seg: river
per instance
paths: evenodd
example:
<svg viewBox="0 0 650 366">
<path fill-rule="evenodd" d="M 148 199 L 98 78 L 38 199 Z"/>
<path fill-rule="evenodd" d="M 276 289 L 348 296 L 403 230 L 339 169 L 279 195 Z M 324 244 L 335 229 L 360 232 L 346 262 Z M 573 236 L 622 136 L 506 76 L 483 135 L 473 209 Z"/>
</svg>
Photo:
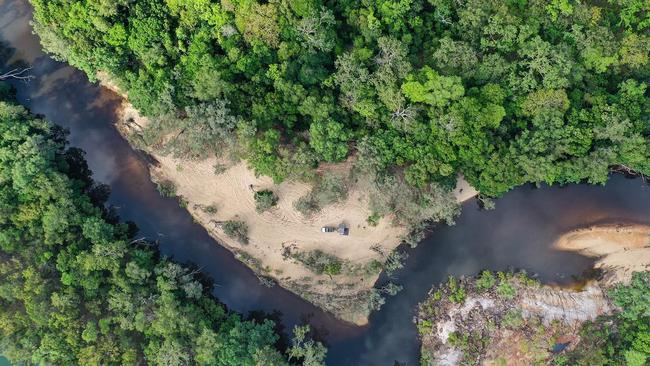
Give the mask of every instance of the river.
<svg viewBox="0 0 650 366">
<path fill-rule="evenodd" d="M 0 70 L 20 64 L 32 66 L 35 79 L 29 82 L 13 82 L 20 103 L 51 121 L 69 128 L 71 145 L 84 149 L 95 179 L 112 187 L 109 203 L 117 208 L 121 218 L 137 223 L 141 235 L 160 240 L 161 251 L 179 261 L 192 261 L 215 280 L 214 294 L 230 308 L 243 313 L 258 309 L 275 315 L 286 329 L 301 321 L 310 321 L 329 346 L 328 365 L 393 365 L 395 360 L 407 365 L 418 364 L 419 346 L 413 321 L 416 304 L 425 297 L 431 285 L 442 281 L 449 275 L 472 275 L 485 268 L 493 269 L 522 268 L 549 283 L 567 283 L 591 267 L 593 261 L 575 254 L 552 251 L 550 247 L 555 237 L 566 230 L 595 223 L 618 222 L 650 223 L 650 187 L 639 179 L 628 179 L 616 174 L 606 186 L 573 185 L 566 187 L 519 187 L 498 200 L 494 211 L 480 211 L 475 201 L 466 202 L 455 226 L 435 228 L 418 247 L 408 251 L 410 255 L 405 267 L 396 274 L 396 281 L 404 285 L 404 290 L 395 297 L 388 299 L 382 310 L 371 315 L 369 326 L 357 327 L 339 321 L 282 288 L 269 289 L 261 285 L 252 272 L 212 239 L 175 200 L 161 197 L 149 179 L 146 163 L 121 137 L 113 126 L 119 99 L 115 94 L 89 82 L 84 74 L 44 55 L 29 25 L 31 10 L 24 0 L 0 0 L 0 39 L 10 52 L 0 56 Z"/>
</svg>

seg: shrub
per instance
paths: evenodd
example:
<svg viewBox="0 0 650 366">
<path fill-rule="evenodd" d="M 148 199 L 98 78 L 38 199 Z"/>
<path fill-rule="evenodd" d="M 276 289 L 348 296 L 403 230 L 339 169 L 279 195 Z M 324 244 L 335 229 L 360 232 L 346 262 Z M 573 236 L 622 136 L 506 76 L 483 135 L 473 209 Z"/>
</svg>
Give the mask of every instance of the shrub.
<svg viewBox="0 0 650 366">
<path fill-rule="evenodd" d="M 383 306 L 385 302 L 385 298 L 383 297 L 378 289 L 372 288 L 374 289 L 371 289 L 368 295 L 368 300 L 367 304 L 368 306 L 368 310 L 371 312 L 380 310 L 382 306 Z"/>
<path fill-rule="evenodd" d="M 225 234 L 234 239 L 235 239 L 242 244 L 248 244 L 249 240 L 248 239 L 248 227 L 246 223 L 242 221 L 231 220 L 223 222 L 222 228 Z"/>
<path fill-rule="evenodd" d="M 380 273 L 383 268 L 383 266 L 381 262 L 377 260 L 374 259 L 372 260 L 366 264 L 366 273 L 369 274 L 376 274 Z"/>
<path fill-rule="evenodd" d="M 420 320 L 417 324 L 418 333 L 422 336 L 427 334 L 431 332 L 433 328 L 433 324 L 432 320 L 428 319 L 423 319 L 425 320 Z"/>
<path fill-rule="evenodd" d="M 336 262 L 329 263 L 325 265 L 323 272 L 331 277 L 333 275 L 337 275 L 341 273 L 341 270 L 342 266 L 341 262 L 336 261 Z"/>
<path fill-rule="evenodd" d="M 203 211 L 207 213 L 208 214 L 212 215 L 216 214 L 218 209 L 217 209 L 216 205 L 212 204 L 212 205 L 207 206 L 203 208 Z"/>
<path fill-rule="evenodd" d="M 346 179 L 339 175 L 334 173 L 326 173 L 319 179 L 311 193 L 313 199 L 320 208 L 343 200 L 347 198 L 347 191 L 348 191 Z"/>
<path fill-rule="evenodd" d="M 220 175 L 224 173 L 228 168 L 225 164 L 217 163 L 213 166 L 215 176 L 216 175 Z"/>
<path fill-rule="evenodd" d="M 506 327 L 513 329 L 518 329 L 524 324 L 524 320 L 520 310 L 512 309 L 507 311 L 502 320 L 502 324 Z"/>
<path fill-rule="evenodd" d="M 386 285 L 382 286 L 380 290 L 381 292 L 390 296 L 394 296 L 398 294 L 403 288 L 403 286 L 401 285 L 396 284 L 392 282 L 388 282 Z"/>
<path fill-rule="evenodd" d="M 368 216 L 367 220 L 366 220 L 369 225 L 375 227 L 373 226 L 377 226 L 382 216 L 378 213 L 377 212 L 373 212 L 370 216 Z"/>
<path fill-rule="evenodd" d="M 384 267 L 388 276 L 393 276 L 394 272 L 404 267 L 404 262 L 407 258 L 408 255 L 405 253 L 397 250 L 393 250 L 388 256 L 385 263 Z"/>
<path fill-rule="evenodd" d="M 162 196 L 165 197 L 175 197 L 177 189 L 175 183 L 170 180 L 166 179 L 156 183 L 157 185 L 157 189 Z"/>
<path fill-rule="evenodd" d="M 515 287 L 511 284 L 508 282 L 501 282 L 498 286 L 496 290 L 498 295 L 504 298 L 509 300 L 513 299 L 516 295 L 517 292 Z"/>
<path fill-rule="evenodd" d="M 294 208 L 304 216 L 307 217 L 319 211 L 320 209 L 312 199 L 309 195 L 298 198 L 298 200 L 294 202 Z"/>
<path fill-rule="evenodd" d="M 408 184 L 405 180 L 398 176 L 387 174 L 376 178 L 374 183 L 369 192 L 370 204 L 370 209 L 380 215 L 394 214 L 396 223 L 403 225 L 414 225 L 424 221 L 444 221 L 448 224 L 454 224 L 454 217 L 458 215 L 460 211 L 459 206 L 452 192 L 439 184 L 433 183 L 421 188 L 416 188 Z"/>
<path fill-rule="evenodd" d="M 300 212 L 304 216 L 310 216 L 319 211 L 326 206 L 343 200 L 347 198 L 347 181 L 340 176 L 334 173 L 326 173 L 316 181 L 310 193 L 298 199 L 294 204 L 294 208 Z"/>
<path fill-rule="evenodd" d="M 315 250 L 307 252 L 300 252 L 293 254 L 293 258 L 300 262 L 312 271 L 318 274 L 327 274 L 331 276 L 340 274 L 342 269 L 342 261 L 337 257 L 319 250 Z"/>
<path fill-rule="evenodd" d="M 447 286 L 450 292 L 449 297 L 450 301 L 457 303 L 463 303 L 466 297 L 466 292 L 464 287 L 462 283 L 453 277 L 449 277 L 448 281 Z"/>
<path fill-rule="evenodd" d="M 258 191 L 254 193 L 254 198 L 256 205 L 256 210 L 259 214 L 271 208 L 277 204 L 278 198 L 273 191 L 267 190 L 261 190 L 263 191 Z"/>
<path fill-rule="evenodd" d="M 494 276 L 491 271 L 484 270 L 477 279 L 475 283 L 478 290 L 483 292 L 488 290 L 492 288 L 495 284 L 496 280 Z"/>
</svg>

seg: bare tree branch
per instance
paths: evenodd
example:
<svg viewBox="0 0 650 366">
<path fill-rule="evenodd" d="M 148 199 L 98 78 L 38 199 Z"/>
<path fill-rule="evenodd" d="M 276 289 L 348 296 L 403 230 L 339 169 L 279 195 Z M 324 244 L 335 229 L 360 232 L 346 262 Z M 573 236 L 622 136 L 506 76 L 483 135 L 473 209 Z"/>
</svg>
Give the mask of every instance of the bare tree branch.
<svg viewBox="0 0 650 366">
<path fill-rule="evenodd" d="M 623 164 L 619 164 L 614 166 L 609 170 L 616 172 L 626 174 L 633 176 L 640 176 L 642 180 L 642 181 L 646 182 L 647 178 L 643 173 Z"/>
<path fill-rule="evenodd" d="M 7 72 L 3 74 L 0 74 L 0 81 L 5 80 L 7 80 L 11 78 L 25 81 L 29 81 L 35 77 L 28 72 L 33 68 L 31 67 L 27 67 L 29 68 L 22 68 L 24 69 L 16 68 Z"/>
</svg>

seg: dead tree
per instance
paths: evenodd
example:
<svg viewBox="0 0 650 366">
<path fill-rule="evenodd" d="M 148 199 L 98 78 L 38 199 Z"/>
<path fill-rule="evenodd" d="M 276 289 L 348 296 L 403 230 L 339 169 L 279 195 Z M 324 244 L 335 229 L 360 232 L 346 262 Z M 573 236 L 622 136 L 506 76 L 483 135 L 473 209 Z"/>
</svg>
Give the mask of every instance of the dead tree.
<svg viewBox="0 0 650 366">
<path fill-rule="evenodd" d="M 0 81 L 11 79 L 14 79 L 26 81 L 26 82 L 34 78 L 35 77 L 28 72 L 33 68 L 31 67 L 27 67 L 29 68 L 16 68 L 0 75 Z"/>
<path fill-rule="evenodd" d="M 630 176 L 640 176 L 642 180 L 642 181 L 646 182 L 647 178 L 643 173 L 623 164 L 619 164 L 614 166 L 609 170 L 616 172 L 626 174 Z"/>
</svg>

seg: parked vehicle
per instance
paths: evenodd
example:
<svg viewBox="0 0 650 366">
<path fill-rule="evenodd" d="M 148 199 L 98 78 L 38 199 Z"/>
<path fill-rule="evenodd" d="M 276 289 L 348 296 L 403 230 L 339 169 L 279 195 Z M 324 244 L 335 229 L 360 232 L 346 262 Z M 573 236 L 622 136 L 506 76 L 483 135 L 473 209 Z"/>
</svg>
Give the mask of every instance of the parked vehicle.
<svg viewBox="0 0 650 366">
<path fill-rule="evenodd" d="M 329 233 L 337 231 L 335 227 L 327 226 L 325 226 L 321 228 L 321 232 L 325 233 Z"/>
<path fill-rule="evenodd" d="M 345 236 L 349 235 L 349 230 L 344 223 L 340 223 L 338 227 L 338 233 Z"/>
</svg>

